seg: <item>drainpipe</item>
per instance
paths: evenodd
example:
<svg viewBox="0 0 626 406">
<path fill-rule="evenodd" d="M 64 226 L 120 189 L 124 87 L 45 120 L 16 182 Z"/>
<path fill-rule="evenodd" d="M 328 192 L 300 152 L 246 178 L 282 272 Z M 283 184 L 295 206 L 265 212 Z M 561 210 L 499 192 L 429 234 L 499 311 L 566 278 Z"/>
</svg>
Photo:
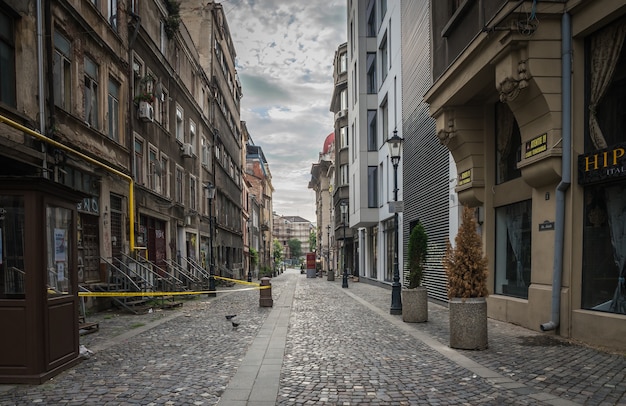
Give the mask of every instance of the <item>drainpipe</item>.
<svg viewBox="0 0 626 406">
<path fill-rule="evenodd" d="M 562 179 L 556 190 L 555 242 L 553 268 L 551 321 L 544 323 L 540 325 L 541 331 L 555 330 L 559 325 L 560 319 L 560 302 L 563 266 L 564 225 L 565 215 L 565 194 L 571 183 L 571 67 L 571 19 L 569 13 L 565 12 L 562 17 Z"/>
<path fill-rule="evenodd" d="M 39 131 L 41 134 L 45 134 L 45 96 L 43 72 L 44 61 L 43 52 L 43 35 L 44 37 L 43 29 L 42 0 L 37 0 L 36 6 L 37 10 L 37 44 L 38 66 L 37 70 L 38 78 L 38 92 L 39 98 L 38 102 L 39 116 Z M 49 178 L 47 167 L 47 159 L 45 155 L 42 163 L 43 173 L 44 177 Z M 44 154 L 46 151 L 46 147 L 44 143 L 41 147 Z"/>
</svg>

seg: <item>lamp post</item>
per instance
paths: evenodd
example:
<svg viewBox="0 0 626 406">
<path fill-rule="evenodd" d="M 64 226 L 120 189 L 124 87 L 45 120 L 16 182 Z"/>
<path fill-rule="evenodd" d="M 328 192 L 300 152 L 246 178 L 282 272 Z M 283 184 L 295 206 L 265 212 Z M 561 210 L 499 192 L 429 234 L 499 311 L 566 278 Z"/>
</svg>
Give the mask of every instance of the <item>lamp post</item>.
<svg viewBox="0 0 626 406">
<path fill-rule="evenodd" d="M 330 224 L 328 225 L 327 226 L 327 249 L 326 253 L 327 271 L 328 272 L 330 273 L 331 269 L 330 264 L 330 232 L 331 228 Z"/>
<path fill-rule="evenodd" d="M 209 292 L 209 296 L 215 296 L 215 285 L 214 270 L 213 235 L 213 223 L 214 221 L 212 209 L 212 203 L 215 196 L 216 190 L 214 185 L 210 182 L 208 182 L 205 188 L 207 189 L 208 206 L 209 216 Z"/>
<path fill-rule="evenodd" d="M 398 235 L 399 231 L 398 218 L 398 205 L 394 203 L 394 225 L 395 229 L 394 236 L 394 265 L 392 289 L 392 298 L 390 310 L 390 314 L 394 315 L 398 315 L 402 314 L 401 288 L 399 270 L 398 247 Z M 403 138 L 399 137 L 396 129 L 393 133 L 393 137 L 389 138 L 387 141 L 390 156 L 394 169 L 394 202 L 397 203 L 398 199 L 398 176 L 397 172 L 399 163 L 400 161 Z"/>
<path fill-rule="evenodd" d="M 249 264 L 247 276 L 247 282 L 252 282 L 251 276 L 252 270 L 252 255 L 251 248 L 252 250 L 251 243 L 251 219 L 250 217 L 247 221 L 248 241 L 248 242 Z"/>
<path fill-rule="evenodd" d="M 346 200 L 342 200 L 340 204 L 341 213 L 342 217 L 343 235 L 343 273 L 342 288 L 348 288 L 348 273 L 346 263 L 346 254 L 347 250 L 346 237 L 346 216 L 348 209 L 348 203 Z"/>
</svg>

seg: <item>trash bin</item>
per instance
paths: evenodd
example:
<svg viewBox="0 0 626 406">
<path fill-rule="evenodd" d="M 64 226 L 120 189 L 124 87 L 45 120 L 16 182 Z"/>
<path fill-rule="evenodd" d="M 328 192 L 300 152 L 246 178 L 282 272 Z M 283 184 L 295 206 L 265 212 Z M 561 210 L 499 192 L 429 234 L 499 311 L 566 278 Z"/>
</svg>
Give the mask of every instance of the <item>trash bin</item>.
<svg viewBox="0 0 626 406">
<path fill-rule="evenodd" d="M 334 281 L 335 279 L 335 275 L 334 270 L 330 269 L 327 274 L 327 281 Z"/>
</svg>

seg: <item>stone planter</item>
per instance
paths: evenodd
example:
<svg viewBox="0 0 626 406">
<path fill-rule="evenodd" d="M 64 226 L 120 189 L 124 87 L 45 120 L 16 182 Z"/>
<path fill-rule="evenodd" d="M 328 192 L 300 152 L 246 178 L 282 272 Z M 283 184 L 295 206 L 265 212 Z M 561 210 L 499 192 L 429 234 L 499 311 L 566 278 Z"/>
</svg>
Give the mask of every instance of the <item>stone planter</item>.
<svg viewBox="0 0 626 406">
<path fill-rule="evenodd" d="M 404 289 L 401 291 L 402 299 L 402 318 L 404 322 L 414 323 L 425 322 L 428 320 L 428 293 L 426 287 L 413 288 L 415 289 Z"/>
<path fill-rule="evenodd" d="M 482 350 L 488 348 L 487 317 L 487 305 L 486 298 L 470 298 L 466 299 L 456 298 L 451 298 L 449 302 L 450 347 L 459 349 Z"/>
</svg>

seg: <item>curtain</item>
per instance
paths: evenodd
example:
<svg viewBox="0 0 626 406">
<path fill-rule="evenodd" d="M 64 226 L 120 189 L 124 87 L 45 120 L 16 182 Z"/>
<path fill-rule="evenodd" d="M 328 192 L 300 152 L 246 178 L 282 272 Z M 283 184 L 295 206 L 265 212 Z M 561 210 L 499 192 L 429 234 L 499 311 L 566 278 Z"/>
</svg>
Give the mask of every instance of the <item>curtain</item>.
<svg viewBox="0 0 626 406">
<path fill-rule="evenodd" d="M 589 131 L 591 139 L 595 148 L 600 149 L 606 148 L 607 144 L 601 129 L 597 120 L 596 112 L 597 106 L 611 83 L 614 71 L 619 57 L 626 33 L 626 26 L 622 20 L 620 20 L 594 35 L 591 42 L 591 58 L 589 116 Z"/>
<path fill-rule="evenodd" d="M 522 225 L 523 215 L 521 207 L 510 207 L 512 208 L 507 208 L 506 219 L 507 234 L 516 259 L 516 286 L 521 287 L 526 286 L 526 285 L 523 279 L 523 265 L 521 260 L 522 250 Z"/>
<path fill-rule="evenodd" d="M 608 219 L 615 263 L 618 269 L 618 277 L 617 286 L 609 310 L 612 312 L 626 314 L 626 210 L 626 185 L 622 184 L 605 188 Z"/>
<path fill-rule="evenodd" d="M 498 163 L 500 177 L 505 176 L 506 167 L 512 143 L 511 141 L 515 119 L 512 111 L 505 103 L 498 103 L 496 106 L 497 133 L 496 137 L 497 143 L 497 148 L 500 155 Z"/>
</svg>

